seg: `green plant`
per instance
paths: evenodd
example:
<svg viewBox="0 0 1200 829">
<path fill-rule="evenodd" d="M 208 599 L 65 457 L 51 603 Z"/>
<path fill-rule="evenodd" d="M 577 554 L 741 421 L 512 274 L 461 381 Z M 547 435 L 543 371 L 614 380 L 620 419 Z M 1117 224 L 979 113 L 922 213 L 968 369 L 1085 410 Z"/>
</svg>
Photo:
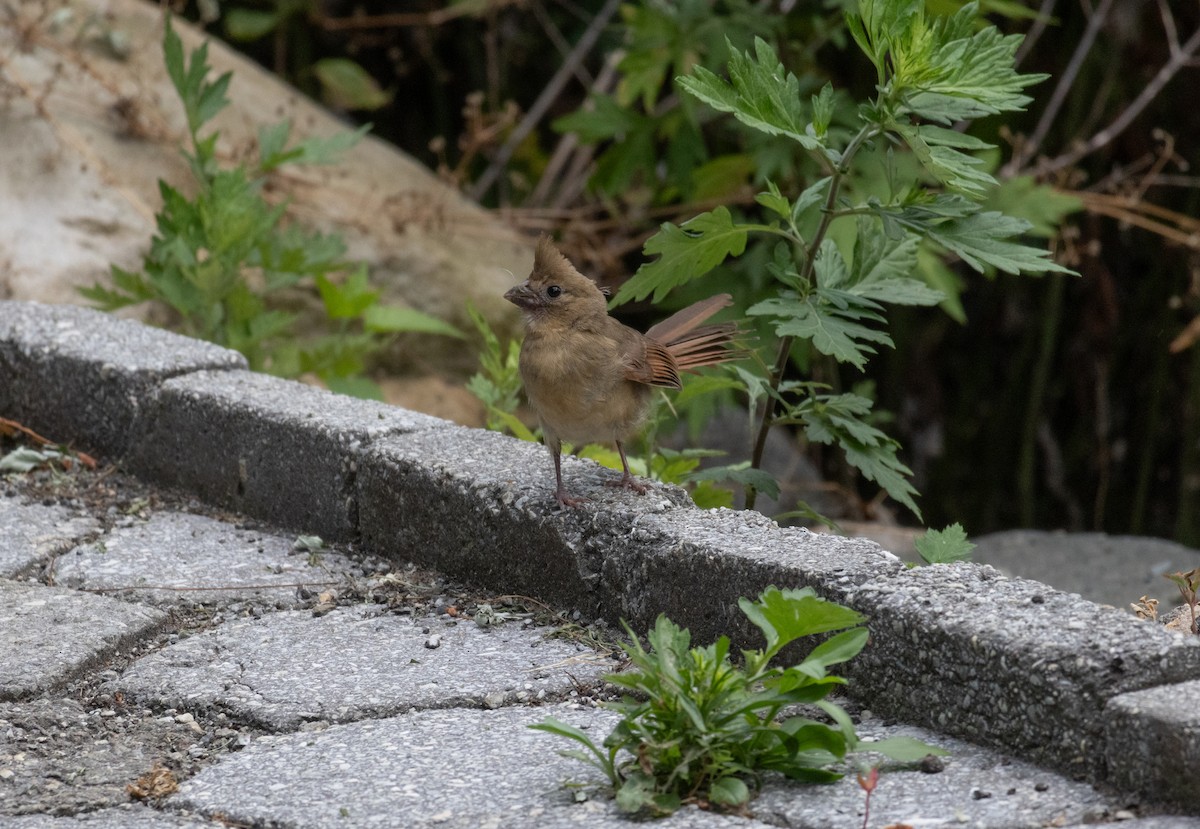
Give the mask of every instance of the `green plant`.
<svg viewBox="0 0 1200 829">
<path fill-rule="evenodd" d="M 1190 629 L 1193 634 L 1200 634 L 1200 623 L 1197 618 L 1197 606 L 1200 601 L 1200 566 L 1185 573 L 1181 571 L 1163 576 L 1174 583 L 1179 590 L 1182 598 L 1189 609 L 1190 619 Z"/>
<path fill-rule="evenodd" d="M 921 0 L 864 0 L 845 19 L 851 37 L 876 70 L 876 96 L 856 105 L 828 84 L 804 100 L 799 79 L 785 68 L 768 42 L 757 38 L 751 53 L 729 47 L 728 81 L 700 65 L 675 81 L 691 96 L 776 144 L 781 141 L 806 160 L 790 170 L 820 169 L 820 175 L 787 195 L 770 178 L 755 198 L 764 220 L 748 221 L 722 204 L 679 225 L 667 223 L 645 243 L 644 252 L 653 257 L 618 293 L 613 304 L 654 296 L 656 300 L 747 251 L 751 239 L 775 240 L 758 260 L 770 279 L 761 298 L 747 309 L 776 337 L 773 359 L 765 375 L 738 368 L 743 388 L 760 413 L 749 468 L 759 470 L 768 429 L 775 424 L 798 425 L 811 442 L 839 446 L 849 464 L 919 516 L 909 470 L 897 457 L 898 444 L 871 422 L 872 400 L 859 394 L 839 392 L 831 383 L 794 379 L 795 369 L 810 375 L 825 360 L 862 370 L 879 347 L 894 344 L 884 327 L 887 305 L 929 306 L 944 302 L 953 288 L 945 270 L 920 266 L 925 249 L 956 258 L 975 270 L 1020 273 L 1066 272 L 1043 251 L 1017 241 L 1031 223 L 982 206 L 998 185 L 976 154 L 992 145 L 949 127 L 957 122 L 1020 109 L 1029 101 L 1022 90 L 1045 76 L 1016 74 L 1012 57 L 1021 37 L 1001 35 L 992 25 L 978 26 L 978 5 L 969 3 L 951 16 L 929 17 Z M 762 484 L 761 477 L 746 482 L 749 507 Z"/>
<path fill-rule="evenodd" d="M 977 546 L 968 540 L 967 535 L 961 524 L 955 523 L 941 530 L 929 530 L 922 536 L 915 539 L 914 546 L 921 557 L 927 564 L 950 563 L 970 560 L 971 551 Z"/>
<path fill-rule="evenodd" d="M 692 648 L 689 633 L 661 615 L 647 637 L 651 648 L 646 651 L 626 624 L 631 641 L 624 647 L 632 668 L 606 678 L 634 694 L 611 705 L 623 718 L 599 747 L 584 731 L 550 717 L 530 727 L 576 741 L 584 747 L 561 752 L 599 768 L 615 791 L 617 803 L 623 811 L 665 814 L 693 802 L 731 809 L 744 807 L 763 772 L 776 772 L 804 782 L 828 782 L 842 777 L 828 767 L 860 747 L 851 720 L 843 709 L 825 696 L 846 682 L 828 669 L 854 657 L 866 643 L 868 635 L 857 612 L 817 597 L 812 589 L 784 590 L 770 586 L 755 603 L 741 598 L 739 608 L 766 636 L 766 648 L 741 652 L 742 667 L 731 663 L 729 638 L 722 636 L 713 645 Z M 870 743 L 870 749 L 898 759 L 914 759 L 941 751 L 906 737 Z M 814 647 L 800 663 L 785 668 L 771 665 L 784 647 L 805 636 L 834 633 Z M 832 725 L 797 713 L 780 717 L 785 707 L 801 703 L 813 704 L 830 718 Z"/>
<path fill-rule="evenodd" d="M 286 376 L 314 373 L 335 390 L 377 398 L 379 389 L 362 377 L 368 358 L 400 330 L 462 336 L 450 325 L 409 308 L 383 306 L 370 286 L 365 264 L 344 261 L 345 246 L 340 237 L 309 232 L 282 222 L 286 204 L 269 205 L 260 192 L 266 175 L 285 163 L 328 163 L 358 140 L 369 127 L 323 139 L 308 139 L 288 147 L 291 124 L 286 121 L 261 129 L 258 136 L 258 163 L 251 171 L 242 166 L 224 168 L 218 163 L 216 130 L 201 136 L 201 130 L 228 102 L 229 72 L 210 82 L 206 43 L 185 59 L 182 43 L 168 19 L 164 27 L 163 52 L 168 73 L 185 109 L 191 149 L 182 151 L 195 179 L 196 193 L 191 199 L 164 181 L 158 182 L 164 205 L 157 217 L 157 231 L 139 274 L 112 266 L 110 287 L 96 284 L 79 292 L 107 311 L 152 300 L 172 309 L 181 332 L 242 351 L 252 368 Z M 316 305 L 318 335 L 300 337 L 311 321 L 295 308 Z"/>
</svg>

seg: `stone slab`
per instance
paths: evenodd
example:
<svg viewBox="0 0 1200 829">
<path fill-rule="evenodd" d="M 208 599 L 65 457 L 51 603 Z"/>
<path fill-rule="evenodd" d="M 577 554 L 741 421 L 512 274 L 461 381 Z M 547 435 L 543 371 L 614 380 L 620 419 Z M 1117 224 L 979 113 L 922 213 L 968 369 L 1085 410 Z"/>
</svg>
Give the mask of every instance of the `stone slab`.
<svg viewBox="0 0 1200 829">
<path fill-rule="evenodd" d="M 202 739 L 189 723 L 125 708 L 84 707 L 77 699 L 45 697 L 28 701 L 0 703 L 0 826 L 9 827 L 12 816 L 39 813 L 64 814 L 86 812 L 131 802 L 126 787 L 160 763 L 170 763 L 180 777 L 192 758 L 209 749 L 196 744 Z"/>
<path fill-rule="evenodd" d="M 1070 533 L 1029 530 L 1013 530 L 986 535 L 975 539 L 974 561 L 993 565 L 1005 573 L 1044 582 L 1067 592 L 1075 592 L 1090 600 L 1126 610 L 1144 595 L 1159 600 L 1162 612 L 1181 603 L 1179 591 L 1163 574 L 1188 570 L 1200 566 L 1200 551 L 1174 542 L 1155 538 L 1109 535 L 1101 533 Z"/>
<path fill-rule="evenodd" d="M 13 578 L 32 569 L 74 546 L 84 537 L 98 530 L 100 525 L 96 519 L 65 507 L 23 502 L 17 498 L 0 496 L 0 578 Z"/>
<path fill-rule="evenodd" d="M 526 727 L 549 715 L 605 735 L 614 721 L 613 714 L 554 706 L 536 709 L 442 710 L 332 727 L 323 732 L 261 738 L 242 751 L 185 782 L 168 804 L 255 825 L 303 826 L 307 829 L 465 827 L 484 829 L 559 829 L 563 827 L 625 829 L 632 825 L 606 797 L 595 797 L 578 803 L 563 782 L 602 783 L 601 773 L 577 761 L 557 755 L 559 739 Z M 667 829 L 766 829 L 757 821 L 686 809 L 653 825 Z"/>
<path fill-rule="evenodd" d="M 217 818 L 206 818 L 160 811 L 147 806 L 132 805 L 122 808 L 110 808 L 81 814 L 58 816 L 43 814 L 7 817 L 2 824 L 5 829 L 228 829 L 229 824 Z"/>
<path fill-rule="evenodd" d="M 114 529 L 99 540 L 80 546 L 59 558 L 54 574 L 59 585 L 98 592 L 127 600 L 136 600 L 158 605 L 226 604 L 235 601 L 255 600 L 279 607 L 294 607 L 301 603 L 296 589 L 303 587 L 313 590 L 340 584 L 348 577 L 364 577 L 361 567 L 341 554 L 331 551 L 310 555 L 293 550 L 293 539 L 257 530 L 240 529 L 209 517 L 185 513 L 159 512 L 143 523 Z"/>
<path fill-rule="evenodd" d="M 471 621 L 436 617 L 415 618 L 385 614 L 379 606 L 336 609 L 320 618 L 301 611 L 282 611 L 256 619 L 237 620 L 183 640 L 137 661 L 113 686 L 147 704 L 197 711 L 215 710 L 275 730 L 293 730 L 310 721 L 341 722 L 387 716 L 412 709 L 497 705 L 567 697 L 578 683 L 593 683 L 616 666 L 592 650 L 561 639 L 545 639 L 547 630 L 512 622 L 484 628 Z"/>
<path fill-rule="evenodd" d="M 871 642 L 846 668 L 853 693 L 881 713 L 991 745 L 1010 748 L 1035 761 L 1099 780 L 1105 773 L 1105 706 L 1114 696 L 1158 684 L 1177 682 L 1200 675 L 1200 638 L 1179 636 L 1155 623 L 1054 590 L 1039 582 L 1008 578 L 989 566 L 970 564 L 919 567 L 889 578 L 868 582 L 847 595 L 846 602 L 870 617 Z"/>
<path fill-rule="evenodd" d="M 207 343 L 81 307 L 0 300 L 0 376 L 7 380 L 0 385 L 0 411 L 53 441 L 73 445 L 110 460 L 121 457 L 140 440 L 154 409 L 157 387 L 165 379 L 200 369 L 230 370 L 247 367 L 241 354 Z"/>
<path fill-rule="evenodd" d="M 127 462 L 132 472 L 160 483 L 187 489 L 210 503 L 335 541 L 353 539 L 357 531 L 357 505 L 353 492 L 359 456 L 368 443 L 384 435 L 421 430 L 444 430 L 451 422 L 380 403 L 338 395 L 312 386 L 255 373 L 202 371 L 163 383 L 154 422 Z"/>
<path fill-rule="evenodd" d="M 869 826 L 907 826 L 928 829 L 957 829 L 961 827 L 1031 827 L 1070 826 L 1107 821 L 1129 806 L 1126 799 L 1115 793 L 1099 791 L 1090 785 L 969 743 L 912 726 L 884 725 L 876 718 L 859 724 L 858 735 L 869 749 L 869 741 L 897 736 L 910 736 L 949 751 L 931 771 L 922 770 L 918 764 L 901 764 L 874 754 L 852 755 L 845 765 L 846 776 L 832 785 L 799 786 L 777 778 L 770 779 L 751 808 L 755 815 L 773 825 L 814 829 L 839 829 L 862 826 L 866 796 L 856 777 L 860 764 L 877 766 L 881 772 L 870 802 Z"/>
<path fill-rule="evenodd" d="M 39 693 L 62 684 L 112 652 L 151 634 L 165 619 L 165 614 L 152 608 L 129 604 L 101 596 L 37 584 L 0 580 L 0 700 L 17 699 Z"/>
<path fill-rule="evenodd" d="M 578 509 L 560 510 L 553 505 L 553 471 L 545 448 L 481 430 L 459 429 L 389 437 L 373 444 L 363 457 L 359 478 L 360 527 L 364 544 L 382 554 L 405 558 L 500 591 L 533 595 L 614 623 L 623 618 L 639 629 L 646 629 L 662 611 L 691 629 L 696 641 L 708 641 L 727 633 L 741 646 L 758 646 L 760 638 L 736 608 L 739 596 L 756 596 L 769 584 L 788 587 L 854 584 L 903 569 L 902 563 L 870 541 L 782 529 L 760 514 L 725 510 L 701 511 L 680 488 L 655 484 L 645 496 L 603 486 L 620 475 L 588 461 L 563 458 L 564 474 L 572 480 L 573 491 L 591 499 Z"/>
<path fill-rule="evenodd" d="M 1200 814 L 1200 679 L 1123 694 L 1111 699 L 1106 708 L 1105 750 L 1109 774 L 1114 784 L 1156 798 L 1181 804 L 1191 812 Z"/>
</svg>

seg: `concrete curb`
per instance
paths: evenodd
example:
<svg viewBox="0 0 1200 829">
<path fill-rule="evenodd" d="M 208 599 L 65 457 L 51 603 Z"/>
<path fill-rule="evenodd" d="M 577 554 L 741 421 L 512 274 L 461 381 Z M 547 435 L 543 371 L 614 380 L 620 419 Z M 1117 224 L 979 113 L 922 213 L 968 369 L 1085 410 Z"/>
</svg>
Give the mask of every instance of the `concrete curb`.
<svg viewBox="0 0 1200 829">
<path fill-rule="evenodd" d="M 756 595 L 768 585 L 811 586 L 829 598 L 851 605 L 870 617 L 872 643 L 850 666 L 853 690 L 875 711 L 1003 749 L 1099 782 L 1135 788 L 1147 796 L 1200 813 L 1200 791 L 1184 772 L 1200 755 L 1200 682 L 1200 643 L 1029 580 L 1009 579 L 987 566 L 967 564 L 909 569 L 872 543 L 781 528 L 757 514 L 697 510 L 676 488 L 656 487 L 645 498 L 595 485 L 608 474 L 590 463 L 567 459 L 563 469 L 574 490 L 593 498 L 584 508 L 564 513 L 553 510 L 548 459 L 540 447 L 428 417 L 247 372 L 240 356 L 214 346 L 76 307 L 0 301 L 0 414 L 122 465 L 144 478 L 193 492 L 211 502 L 300 531 L 362 542 L 379 553 L 417 562 L 498 590 L 527 593 L 613 621 L 621 617 L 642 629 L 663 611 L 703 642 L 725 632 L 743 647 L 758 644 L 736 607 L 737 597 Z"/>
</svg>

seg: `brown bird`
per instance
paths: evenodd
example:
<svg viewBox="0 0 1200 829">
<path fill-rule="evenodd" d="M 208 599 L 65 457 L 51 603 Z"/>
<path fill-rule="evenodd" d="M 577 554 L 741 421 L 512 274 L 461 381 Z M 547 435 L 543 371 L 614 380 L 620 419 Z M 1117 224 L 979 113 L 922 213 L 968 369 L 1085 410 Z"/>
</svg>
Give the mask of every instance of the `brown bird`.
<svg viewBox="0 0 1200 829">
<path fill-rule="evenodd" d="M 700 324 L 733 301 L 727 293 L 690 305 L 641 334 L 608 315 L 605 295 L 593 281 L 579 273 L 544 235 L 536 246 L 534 266 L 529 279 L 506 292 L 505 297 L 525 312 L 526 335 L 520 353 L 520 372 L 528 399 L 539 418 L 545 442 L 552 454 L 556 478 L 555 498 L 562 506 L 574 506 L 587 499 L 571 497 L 564 488 L 561 470 L 561 445 L 564 440 L 577 445 L 592 442 L 615 442 L 625 472 L 617 485 L 645 494 L 649 487 L 633 478 L 626 456 L 623 442 L 636 433 L 647 413 L 653 386 L 680 388 L 680 372 L 739 358 L 745 353 L 728 347 L 737 333 L 736 323 Z"/>
</svg>

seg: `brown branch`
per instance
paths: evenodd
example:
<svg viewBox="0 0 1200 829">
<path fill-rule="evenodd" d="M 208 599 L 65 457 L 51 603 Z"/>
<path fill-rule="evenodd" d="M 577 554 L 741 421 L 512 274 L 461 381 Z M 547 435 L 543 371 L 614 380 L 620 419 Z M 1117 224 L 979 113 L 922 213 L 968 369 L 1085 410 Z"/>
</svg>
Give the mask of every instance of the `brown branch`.
<svg viewBox="0 0 1200 829">
<path fill-rule="evenodd" d="M 571 52 L 531 107 L 524 118 L 511 133 L 490 164 L 470 190 L 469 195 L 477 202 L 493 186 L 510 160 L 516 148 L 541 120 L 574 72 L 576 66 L 592 48 L 610 19 L 620 5 L 620 0 L 606 0 L 605 4 L 593 19 Z"/>
</svg>

